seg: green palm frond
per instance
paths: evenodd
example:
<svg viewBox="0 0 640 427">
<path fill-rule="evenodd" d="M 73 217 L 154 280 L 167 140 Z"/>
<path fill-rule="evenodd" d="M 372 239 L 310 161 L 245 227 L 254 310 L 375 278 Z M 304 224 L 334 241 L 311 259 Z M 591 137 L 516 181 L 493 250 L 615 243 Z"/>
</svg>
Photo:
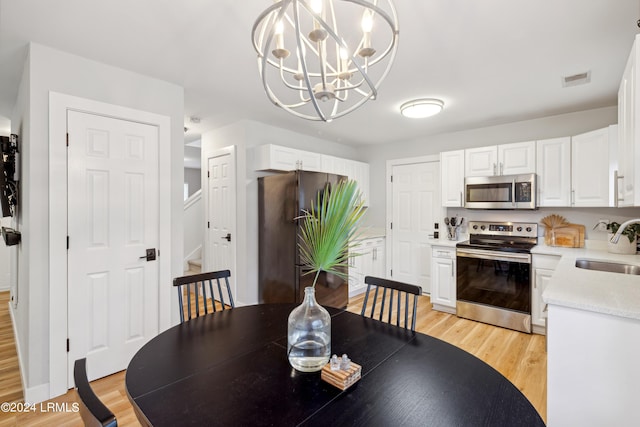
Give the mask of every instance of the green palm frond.
<svg viewBox="0 0 640 427">
<path fill-rule="evenodd" d="M 357 229 L 360 220 L 365 212 L 360 192 L 355 181 L 341 181 L 331 188 L 327 188 L 324 194 L 319 193 L 315 203 L 312 203 L 310 212 L 305 212 L 300 229 L 300 253 L 301 261 L 309 270 L 306 274 L 315 273 L 314 286 L 321 271 L 335 274 L 347 280 L 347 275 L 342 270 L 348 263 L 350 246 Z"/>
</svg>

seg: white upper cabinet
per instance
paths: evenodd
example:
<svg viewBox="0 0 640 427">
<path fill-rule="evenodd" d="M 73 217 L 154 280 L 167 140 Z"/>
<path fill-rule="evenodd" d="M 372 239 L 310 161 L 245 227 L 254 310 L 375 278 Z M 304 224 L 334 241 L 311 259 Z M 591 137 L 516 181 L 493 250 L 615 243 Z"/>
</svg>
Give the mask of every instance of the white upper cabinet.
<svg viewBox="0 0 640 427">
<path fill-rule="evenodd" d="M 579 207 L 600 207 L 613 206 L 612 188 L 613 184 L 613 172 L 610 160 L 610 151 L 614 145 L 610 145 L 610 141 L 616 142 L 617 138 L 617 125 L 613 125 L 606 128 L 596 130 L 572 137 L 571 147 L 572 171 L 572 206 Z"/>
<path fill-rule="evenodd" d="M 499 166 L 498 164 L 499 175 L 527 174 L 536 172 L 536 144 L 534 140 L 526 142 L 498 145 L 498 152 Z"/>
<path fill-rule="evenodd" d="M 485 147 L 466 149 L 465 152 L 465 158 L 464 163 L 465 167 L 465 171 L 464 175 L 467 177 L 476 176 L 492 176 L 498 174 L 497 163 L 498 165 L 497 156 L 497 146 L 491 146 L 489 147 Z"/>
<path fill-rule="evenodd" d="M 321 155 L 321 171 L 345 176 L 350 180 L 354 180 L 358 183 L 358 187 L 362 194 L 362 197 L 364 201 L 364 206 L 369 206 L 370 184 L 370 179 L 369 175 L 370 171 L 368 163 L 361 162 L 343 158 L 327 155 Z"/>
<path fill-rule="evenodd" d="M 567 207 L 571 205 L 571 137 L 562 137 L 545 140 L 536 141 L 536 165 L 538 196 L 538 206 L 543 207 Z"/>
<path fill-rule="evenodd" d="M 441 198 L 443 207 L 464 207 L 464 198 L 463 194 L 464 190 L 465 158 L 465 150 L 457 150 L 455 151 L 443 152 L 440 154 L 441 182 Z"/>
<path fill-rule="evenodd" d="M 639 68 L 637 64 L 640 56 L 636 51 L 640 48 L 640 36 L 636 36 L 636 40 L 633 45 L 621 81 L 618 94 L 618 108 L 619 142 L 617 156 L 618 160 L 617 197 L 617 206 L 640 206 L 640 171 L 636 171 L 636 165 L 640 165 L 640 115 L 636 106 L 640 95 L 638 85 L 639 79 L 637 75 Z"/>
<path fill-rule="evenodd" d="M 289 171 L 294 170 L 321 171 L 321 154 L 272 144 L 266 144 L 256 148 L 256 170 L 270 170 Z"/>
<path fill-rule="evenodd" d="M 364 202 L 364 206 L 369 206 L 370 188 L 370 171 L 369 164 L 363 162 L 355 161 L 348 161 L 352 167 L 352 175 L 349 175 L 349 178 L 356 181 L 361 192 L 362 198 Z"/>
<path fill-rule="evenodd" d="M 271 144 L 266 144 L 255 148 L 255 169 L 260 170 L 283 171 L 300 170 L 331 173 L 346 176 L 350 179 L 356 181 L 362 194 L 365 206 L 368 206 L 370 193 L 369 186 L 369 164 L 348 159 L 327 155 Z"/>
<path fill-rule="evenodd" d="M 535 141 L 524 142 L 485 147 L 473 148 L 465 150 L 465 176 L 489 176 L 536 173 L 535 157 L 536 147 Z"/>
</svg>

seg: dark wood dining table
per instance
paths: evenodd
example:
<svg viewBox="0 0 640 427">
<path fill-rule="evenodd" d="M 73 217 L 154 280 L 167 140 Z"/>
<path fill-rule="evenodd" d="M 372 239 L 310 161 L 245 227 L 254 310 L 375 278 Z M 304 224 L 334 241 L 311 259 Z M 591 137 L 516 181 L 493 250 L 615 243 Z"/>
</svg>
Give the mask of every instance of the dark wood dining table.
<svg viewBox="0 0 640 427">
<path fill-rule="evenodd" d="M 544 422 L 526 397 L 500 373 L 476 357 L 441 340 L 337 309 L 328 308 L 332 318 L 332 353 L 348 355 L 350 359 L 362 366 L 362 377 L 355 385 L 343 391 L 321 380 L 320 373 L 300 373 L 291 368 L 286 357 L 288 316 L 295 304 L 264 304 L 236 308 L 199 317 L 170 328 L 147 343 L 131 360 L 126 373 L 126 389 L 138 418 L 143 425 L 164 426 L 200 425 L 243 426 L 283 426 L 306 425 L 341 426 L 544 426 Z"/>
</svg>

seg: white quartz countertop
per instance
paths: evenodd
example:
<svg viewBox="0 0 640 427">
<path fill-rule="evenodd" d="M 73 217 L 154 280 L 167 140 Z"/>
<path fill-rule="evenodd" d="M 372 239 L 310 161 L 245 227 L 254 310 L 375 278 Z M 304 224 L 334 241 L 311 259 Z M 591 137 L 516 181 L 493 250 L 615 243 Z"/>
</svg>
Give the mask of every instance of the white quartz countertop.
<svg viewBox="0 0 640 427">
<path fill-rule="evenodd" d="M 640 265 L 640 255 L 626 255 L 614 254 L 606 252 L 606 241 L 604 247 L 588 248 L 563 248 L 538 245 L 531 250 L 532 254 L 557 255 L 561 258 L 542 296 L 544 303 L 640 320 L 640 276 L 625 274 L 582 269 L 575 266 L 576 259 L 587 259 Z"/>
<path fill-rule="evenodd" d="M 355 240 L 363 240 L 375 238 L 385 238 L 385 229 L 376 227 L 365 227 L 357 230 Z"/>
<path fill-rule="evenodd" d="M 430 245 L 435 246 L 451 247 L 455 248 L 457 243 L 459 243 L 465 240 L 450 240 L 446 238 L 441 238 L 437 239 L 430 239 L 429 242 Z"/>
</svg>

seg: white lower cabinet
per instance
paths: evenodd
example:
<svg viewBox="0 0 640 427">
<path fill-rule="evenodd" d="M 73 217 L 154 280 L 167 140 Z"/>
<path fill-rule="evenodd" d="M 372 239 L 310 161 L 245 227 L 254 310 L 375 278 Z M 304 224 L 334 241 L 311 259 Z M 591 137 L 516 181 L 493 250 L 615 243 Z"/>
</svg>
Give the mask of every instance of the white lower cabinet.
<svg viewBox="0 0 640 427">
<path fill-rule="evenodd" d="M 639 388 L 640 378 L 638 359 L 640 352 L 640 320 L 549 304 L 548 314 L 547 359 L 547 421 L 549 426 L 571 426 L 590 427 L 613 426 L 640 426 Z"/>
<path fill-rule="evenodd" d="M 561 257 L 550 255 L 545 255 L 533 254 L 533 277 L 531 301 L 532 317 L 532 328 L 534 333 L 542 334 L 546 334 L 546 323 L 547 313 L 545 309 L 545 305 L 542 299 L 542 295 Z"/>
<path fill-rule="evenodd" d="M 455 248 L 444 246 L 433 245 L 432 250 L 432 264 L 431 273 L 432 277 L 431 284 L 431 301 L 433 305 L 433 309 L 454 314 L 456 313 L 456 253 Z"/>
<path fill-rule="evenodd" d="M 349 266 L 349 298 L 362 293 L 367 289 L 363 279 L 367 276 L 372 276 L 386 278 L 385 269 L 385 249 L 383 237 L 362 239 L 352 250 L 353 255 L 350 259 Z"/>
</svg>

